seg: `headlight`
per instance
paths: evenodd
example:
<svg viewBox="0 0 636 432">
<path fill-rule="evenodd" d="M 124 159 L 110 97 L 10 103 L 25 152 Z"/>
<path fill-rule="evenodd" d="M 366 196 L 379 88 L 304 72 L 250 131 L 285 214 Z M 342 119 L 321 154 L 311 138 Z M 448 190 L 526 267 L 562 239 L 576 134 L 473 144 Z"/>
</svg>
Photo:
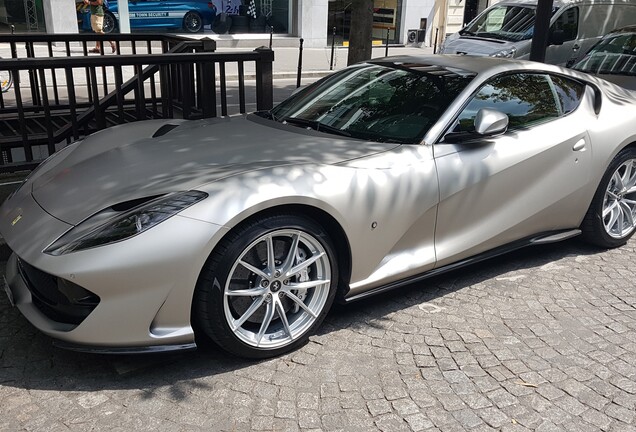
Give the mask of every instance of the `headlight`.
<svg viewBox="0 0 636 432">
<path fill-rule="evenodd" d="M 504 58 L 514 58 L 517 50 L 514 46 L 509 49 L 502 50 L 496 53 L 490 55 L 491 57 Z"/>
<path fill-rule="evenodd" d="M 96 228 L 92 228 L 94 220 L 90 218 L 69 231 L 44 250 L 45 253 L 56 256 L 118 242 L 130 238 L 147 230 L 175 215 L 181 211 L 206 198 L 209 194 L 199 191 L 189 191 L 161 197 L 140 205 L 122 214 L 109 218 Z M 92 227 L 82 229 L 82 225 Z M 100 214 L 93 216 L 99 218 Z"/>
</svg>

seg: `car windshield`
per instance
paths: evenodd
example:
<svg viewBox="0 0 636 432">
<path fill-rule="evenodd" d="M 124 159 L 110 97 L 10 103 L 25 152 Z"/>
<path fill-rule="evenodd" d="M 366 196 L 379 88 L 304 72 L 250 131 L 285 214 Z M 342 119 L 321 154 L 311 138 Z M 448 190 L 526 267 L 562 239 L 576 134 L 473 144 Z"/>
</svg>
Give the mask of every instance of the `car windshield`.
<svg viewBox="0 0 636 432">
<path fill-rule="evenodd" d="M 429 129 L 440 117 L 450 104 L 472 79 L 474 75 L 465 71 L 444 69 L 433 65 L 384 63 L 380 64 L 364 64 L 345 69 L 304 89 L 275 107 L 270 113 L 272 118 L 280 122 L 336 135 L 381 142 L 410 143 L 419 143 Z"/>
<path fill-rule="evenodd" d="M 573 66 L 574 69 L 585 72 L 595 74 L 606 74 L 617 75 L 636 76 L 636 33 L 619 33 L 617 34 L 608 36 L 603 39 L 587 53 L 583 59 Z"/>
<path fill-rule="evenodd" d="M 479 16 L 465 28 L 458 33 L 463 36 L 473 36 L 505 40 L 508 41 L 518 41 L 532 38 L 534 24 L 535 20 L 536 10 L 534 6 L 496 6 Z"/>
</svg>

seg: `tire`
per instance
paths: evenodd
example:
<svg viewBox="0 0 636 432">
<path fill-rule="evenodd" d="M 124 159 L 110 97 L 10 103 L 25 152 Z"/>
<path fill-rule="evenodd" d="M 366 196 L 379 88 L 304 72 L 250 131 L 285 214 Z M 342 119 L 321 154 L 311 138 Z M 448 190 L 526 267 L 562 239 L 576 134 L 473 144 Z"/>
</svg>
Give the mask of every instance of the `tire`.
<svg viewBox="0 0 636 432">
<path fill-rule="evenodd" d="M 0 70 L 0 92 L 4 93 L 8 91 L 11 87 L 13 82 L 12 75 L 10 71 L 2 70 Z"/>
<path fill-rule="evenodd" d="M 584 240 L 592 244 L 605 248 L 614 248 L 624 245 L 632 236 L 636 230 L 636 148 L 625 148 L 611 162 L 598 187 L 581 227 Z"/>
<path fill-rule="evenodd" d="M 109 34 L 117 31 L 117 21 L 113 14 L 110 12 L 105 12 L 104 15 L 102 31 L 106 34 Z"/>
<path fill-rule="evenodd" d="M 193 327 L 204 334 L 229 353 L 242 357 L 256 359 L 273 357 L 292 350 L 305 343 L 323 321 L 331 306 L 336 295 L 338 276 L 337 262 L 333 244 L 323 228 L 313 220 L 291 215 L 275 215 L 257 219 L 234 230 L 221 241 L 204 266 L 196 288 L 193 303 Z"/>
<path fill-rule="evenodd" d="M 194 11 L 190 11 L 185 14 L 183 21 L 183 29 L 191 33 L 195 33 L 200 32 L 203 28 L 203 20 L 200 14 Z"/>
<path fill-rule="evenodd" d="M 226 34 L 232 26 L 232 20 L 226 13 L 221 13 L 216 16 L 211 26 L 212 31 L 218 34 Z"/>
</svg>

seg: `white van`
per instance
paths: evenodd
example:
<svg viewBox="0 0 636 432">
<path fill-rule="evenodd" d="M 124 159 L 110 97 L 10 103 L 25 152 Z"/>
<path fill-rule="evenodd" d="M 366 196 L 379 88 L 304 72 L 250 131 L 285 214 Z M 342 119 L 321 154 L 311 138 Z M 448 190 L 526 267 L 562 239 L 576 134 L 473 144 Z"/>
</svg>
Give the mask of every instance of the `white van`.
<svg viewBox="0 0 636 432">
<path fill-rule="evenodd" d="M 605 34 L 614 29 L 636 23 L 636 0 L 554 0 L 546 58 L 545 62 L 564 66 L 572 64 L 585 53 Z M 460 31 L 447 37 L 440 49 L 440 53 L 451 54 L 460 54 L 528 59 L 530 52 L 537 4 L 537 0 L 503 0 L 485 10 Z"/>
</svg>

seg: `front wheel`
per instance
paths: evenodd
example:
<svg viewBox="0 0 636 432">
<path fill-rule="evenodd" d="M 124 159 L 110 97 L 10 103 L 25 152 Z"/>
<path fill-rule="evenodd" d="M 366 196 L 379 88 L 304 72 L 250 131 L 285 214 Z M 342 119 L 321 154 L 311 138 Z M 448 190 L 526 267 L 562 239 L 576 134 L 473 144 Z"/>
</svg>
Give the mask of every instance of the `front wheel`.
<svg viewBox="0 0 636 432">
<path fill-rule="evenodd" d="M 12 75 L 10 71 L 2 70 L 0 70 L 0 92 L 4 93 L 8 91 L 11 87 L 12 85 Z"/>
<path fill-rule="evenodd" d="M 194 325 L 224 349 L 233 354 L 249 358 L 263 358 L 272 357 L 291 350 L 303 344 L 321 323 L 333 303 L 337 287 L 338 271 L 332 243 L 323 228 L 312 220 L 290 215 L 279 215 L 258 219 L 249 225 L 238 228 L 219 244 L 204 268 L 196 289 L 193 306 Z"/>
<path fill-rule="evenodd" d="M 116 31 L 117 26 L 117 22 L 116 19 L 112 13 L 108 12 L 107 11 L 104 15 L 103 22 L 102 31 L 106 34 L 112 33 Z"/>
<path fill-rule="evenodd" d="M 196 33 L 202 30 L 203 26 L 203 20 L 200 14 L 196 12 L 191 11 L 186 13 L 183 20 L 183 26 L 185 30 L 192 33 Z"/>
<path fill-rule="evenodd" d="M 636 230 L 636 148 L 628 148 L 621 151 L 611 162 L 596 192 L 587 214 L 581 227 L 585 240 L 598 246 L 609 248 L 621 246 L 627 242 Z"/>
</svg>

